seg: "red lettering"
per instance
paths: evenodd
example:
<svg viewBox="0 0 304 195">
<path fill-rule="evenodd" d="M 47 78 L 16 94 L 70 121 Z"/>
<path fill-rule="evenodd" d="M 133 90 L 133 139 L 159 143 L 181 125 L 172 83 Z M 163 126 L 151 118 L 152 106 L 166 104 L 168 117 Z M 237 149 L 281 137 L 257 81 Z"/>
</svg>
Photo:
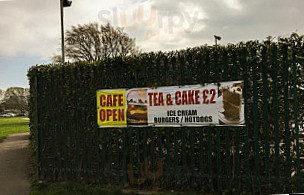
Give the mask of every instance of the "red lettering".
<svg viewBox="0 0 304 195">
<path fill-rule="evenodd" d="M 125 109 L 105 109 L 107 110 L 101 109 L 99 112 L 99 118 L 101 122 L 110 121 L 125 121 Z"/>
<path fill-rule="evenodd" d="M 203 93 L 203 104 L 209 104 L 209 100 L 206 98 L 208 98 L 207 94 L 208 96 L 209 92 L 208 90 L 204 90 Z"/>
<path fill-rule="evenodd" d="M 181 92 L 180 91 L 176 91 L 175 96 L 175 101 L 176 105 L 180 105 L 181 103 L 180 96 L 181 98 Z"/>
<path fill-rule="evenodd" d="M 159 105 L 165 106 L 164 105 L 163 93 L 161 91 L 159 94 Z"/>
<path fill-rule="evenodd" d="M 216 95 L 216 90 L 215 89 L 211 89 L 210 91 L 212 95 L 211 98 L 210 104 L 214 104 L 217 102 L 215 101 L 214 100 L 214 99 Z"/>
<path fill-rule="evenodd" d="M 171 94 L 170 93 L 166 95 L 166 104 L 168 105 L 172 105 L 173 103 L 171 99 Z"/>
<path fill-rule="evenodd" d="M 118 120 L 121 121 L 125 121 L 125 114 L 124 109 L 119 109 L 118 112 Z"/>
<path fill-rule="evenodd" d="M 157 93 L 154 93 L 153 96 L 154 96 L 153 100 L 154 106 L 158 106 L 159 105 L 157 101 L 158 100 L 157 97 Z"/>
<path fill-rule="evenodd" d="M 152 101 L 153 93 L 148 93 L 149 99 L 149 106 L 152 106 Z"/>
<path fill-rule="evenodd" d="M 106 112 L 107 114 L 106 121 L 110 121 L 110 116 L 112 116 L 112 112 L 109 108 Z"/>
<path fill-rule="evenodd" d="M 113 106 L 116 106 L 117 104 L 117 94 L 114 94 L 113 97 Z"/>
<path fill-rule="evenodd" d="M 123 106 L 124 105 L 123 100 L 123 94 L 119 94 L 118 99 L 118 104 L 119 106 Z"/>
<path fill-rule="evenodd" d="M 182 104 L 185 105 L 186 104 L 187 106 L 188 102 L 187 93 L 186 91 L 183 91 L 182 96 Z"/>
<path fill-rule="evenodd" d="M 100 121 L 103 121 L 101 122 L 105 121 L 105 111 L 106 110 L 102 109 L 100 111 Z"/>
<path fill-rule="evenodd" d="M 200 104 L 199 97 L 199 90 L 195 90 L 195 104 Z"/>
<path fill-rule="evenodd" d="M 190 104 L 194 104 L 194 91 L 193 90 L 189 90 L 188 93 L 188 103 Z"/>
<path fill-rule="evenodd" d="M 117 121 L 117 109 L 114 109 L 112 110 L 113 114 L 113 121 Z"/>
<path fill-rule="evenodd" d="M 109 95 L 107 97 L 107 107 L 112 107 L 113 106 L 112 103 L 112 97 L 113 96 Z"/>
<path fill-rule="evenodd" d="M 113 97 L 113 106 L 116 106 L 117 104 L 117 94 L 114 94 Z"/>
<path fill-rule="evenodd" d="M 101 95 L 100 98 L 100 104 L 102 107 L 106 107 L 104 106 L 106 105 L 104 100 L 106 99 L 105 95 Z"/>
</svg>

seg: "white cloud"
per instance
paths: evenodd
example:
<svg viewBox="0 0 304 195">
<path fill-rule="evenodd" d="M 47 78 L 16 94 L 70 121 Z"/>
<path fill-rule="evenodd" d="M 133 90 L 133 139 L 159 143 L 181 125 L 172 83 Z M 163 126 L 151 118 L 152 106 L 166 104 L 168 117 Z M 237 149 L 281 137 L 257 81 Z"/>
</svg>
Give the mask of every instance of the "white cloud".
<svg viewBox="0 0 304 195">
<path fill-rule="evenodd" d="M 166 50 L 186 48 L 207 43 L 213 44 L 213 35 L 217 34 L 223 37 L 222 43 L 234 42 L 251 39 L 263 39 L 269 35 L 275 36 L 288 34 L 296 30 L 302 34 L 304 29 L 300 18 L 303 18 L 304 0 L 298 0 L 289 1 L 281 0 L 270 0 L 266 1 L 260 0 L 250 1 L 252 0 L 217 0 L 213 1 L 207 0 L 113 0 L 92 0 L 88 1 L 82 0 L 73 0 L 73 5 L 69 8 L 65 8 L 65 28 L 68 29 L 73 25 L 97 21 L 103 23 L 107 20 L 116 25 L 125 27 L 126 32 L 131 36 L 137 38 L 137 45 L 145 51 L 158 50 Z M 0 11 L 0 53 L 6 55 L 14 55 L 21 53 L 31 55 L 40 56 L 46 59 L 54 53 L 60 53 L 60 25 L 59 0 L 22 0 L 9 2 L 1 2 Z"/>
<path fill-rule="evenodd" d="M 52 52 L 53 48 L 57 48 L 58 38 L 60 34 L 58 20 L 59 10 L 56 10 L 56 3 L 53 1 L 26 0 L 22 1 L 17 1 L 1 4 L 0 11 L 0 46 L 1 44 L 0 53 L 7 55 L 14 55 L 18 53 L 26 53 L 30 55 L 38 55 L 46 57 Z"/>
<path fill-rule="evenodd" d="M 228 7 L 233 9 L 236 10 L 241 10 L 242 9 L 242 5 L 240 4 L 239 0 L 224 0 L 224 2 Z"/>
</svg>

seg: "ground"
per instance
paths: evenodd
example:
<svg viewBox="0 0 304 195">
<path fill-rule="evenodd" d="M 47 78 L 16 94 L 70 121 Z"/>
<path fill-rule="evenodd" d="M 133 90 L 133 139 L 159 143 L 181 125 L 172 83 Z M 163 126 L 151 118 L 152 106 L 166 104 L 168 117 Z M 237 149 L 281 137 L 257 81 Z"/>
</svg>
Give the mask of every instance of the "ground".
<svg viewBox="0 0 304 195">
<path fill-rule="evenodd" d="M 29 137 L 28 118 L 15 117 L 17 118 L 0 118 L 0 190 L 0 194 L 7 195 L 53 195 L 58 194 L 62 195 L 77 194 L 81 195 L 92 194 L 100 195 L 103 194 L 111 194 L 115 195 L 122 194 L 159 194 L 163 195 L 170 194 L 176 194 L 176 192 L 172 193 L 160 193 L 149 191 L 138 191 L 135 189 L 124 189 L 114 186 L 95 186 L 74 182 L 39 183 L 39 182 L 31 184 L 32 179 L 31 175 L 33 171 L 31 152 L 29 148 Z M 183 194 L 182 192 L 177 194 Z"/>
<path fill-rule="evenodd" d="M 14 195 L 14 194 L 18 195 L 29 194 L 30 185 L 30 181 L 29 177 L 30 171 L 29 167 L 30 163 L 30 153 L 28 145 L 29 143 L 28 137 L 30 133 L 22 133 L 20 134 L 16 134 L 8 136 L 0 145 L 0 180 L 1 186 L 0 193 L 6 195 Z"/>
</svg>

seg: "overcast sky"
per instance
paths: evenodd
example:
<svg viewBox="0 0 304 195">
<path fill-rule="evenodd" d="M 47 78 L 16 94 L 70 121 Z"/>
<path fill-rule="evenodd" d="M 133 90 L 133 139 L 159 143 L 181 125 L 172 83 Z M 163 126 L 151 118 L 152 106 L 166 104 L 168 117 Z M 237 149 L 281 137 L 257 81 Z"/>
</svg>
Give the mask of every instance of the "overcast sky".
<svg viewBox="0 0 304 195">
<path fill-rule="evenodd" d="M 65 28 L 68 29 L 73 25 L 95 22 L 102 24 L 109 22 L 113 25 L 123 27 L 130 36 L 136 38 L 136 43 L 143 51 L 174 50 L 206 44 L 210 45 L 214 44 L 213 35 L 218 35 L 222 37 L 221 44 L 234 43 L 255 39 L 263 40 L 269 35 L 274 37 L 281 36 L 288 36 L 293 32 L 304 34 L 304 0 L 110 0 L 73 0 L 72 6 L 65 9 Z M 29 87 L 26 76 L 28 67 L 37 64 L 49 63 L 51 55 L 60 54 L 60 19 L 59 0 L 14 0 L 8 1 L 0 0 L 0 88 L 4 89 L 11 86 Z"/>
</svg>

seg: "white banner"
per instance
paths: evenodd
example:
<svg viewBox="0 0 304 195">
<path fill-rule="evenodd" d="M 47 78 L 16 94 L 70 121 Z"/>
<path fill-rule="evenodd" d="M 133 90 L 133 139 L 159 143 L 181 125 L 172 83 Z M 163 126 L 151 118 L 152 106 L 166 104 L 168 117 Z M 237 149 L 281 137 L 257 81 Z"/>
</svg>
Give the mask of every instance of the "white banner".
<svg viewBox="0 0 304 195">
<path fill-rule="evenodd" d="M 140 88 L 127 90 L 111 90 L 111 92 L 116 99 L 113 99 L 114 102 L 117 98 L 117 91 L 120 93 L 125 93 L 120 96 L 126 98 L 126 105 L 120 105 L 121 110 L 124 110 L 126 118 L 125 120 L 122 113 L 120 115 L 119 125 L 116 118 L 111 118 L 112 111 L 107 111 L 109 120 L 104 122 L 99 120 L 99 127 L 105 127 L 116 126 L 116 127 L 139 126 L 200 126 L 215 125 L 219 126 L 223 125 L 242 126 L 245 124 L 244 115 L 244 101 L 242 97 L 243 85 L 243 81 L 233 81 L 231 82 L 222 82 L 218 84 L 180 86 L 176 86 L 152 88 Z M 101 119 L 107 119 L 103 113 L 107 113 L 99 106 Z M 109 90 L 99 90 L 98 94 L 109 93 Z M 116 117 L 116 108 L 110 105 L 111 108 Z M 102 103 L 105 98 L 104 94 L 102 100 L 97 101 Z M 109 108 L 109 105 L 106 105 L 104 101 L 103 104 Z M 110 95 L 108 99 L 111 99 Z"/>
</svg>

